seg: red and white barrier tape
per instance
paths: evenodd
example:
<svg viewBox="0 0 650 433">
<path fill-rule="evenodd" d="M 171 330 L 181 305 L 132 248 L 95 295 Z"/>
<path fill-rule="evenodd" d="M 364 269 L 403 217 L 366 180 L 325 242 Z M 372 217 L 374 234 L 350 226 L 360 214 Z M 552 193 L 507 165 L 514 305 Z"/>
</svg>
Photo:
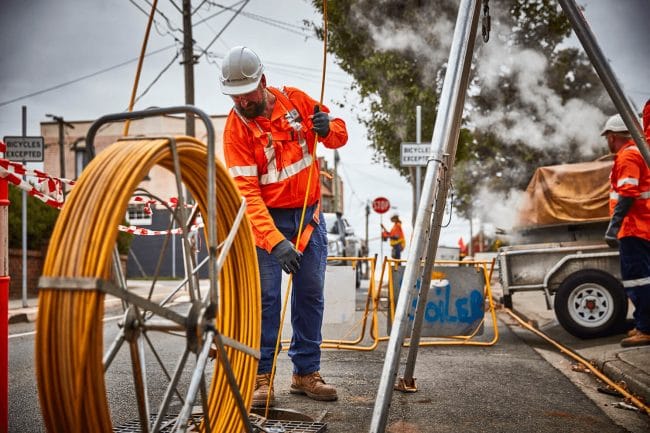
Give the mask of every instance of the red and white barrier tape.
<svg viewBox="0 0 650 433">
<path fill-rule="evenodd" d="M 26 191 L 29 195 L 37 198 L 49 206 L 59 209 L 63 206 L 64 200 L 61 180 L 49 177 L 39 185 L 45 185 L 45 189 L 50 195 L 53 191 L 57 196 L 53 197 L 44 193 L 15 173 L 2 163 L 7 160 L 0 160 L 0 177 L 6 178 L 9 183 L 17 187 Z"/>
<path fill-rule="evenodd" d="M 149 236 L 158 235 L 175 234 L 179 235 L 183 233 L 183 228 L 178 228 L 169 230 L 161 231 L 155 230 L 151 230 L 135 226 L 125 226 L 121 225 L 117 227 L 119 231 L 130 233 L 136 235 L 140 235 Z M 204 223 L 200 223 L 190 227 L 190 232 L 194 232 L 199 229 L 204 227 Z"/>
<path fill-rule="evenodd" d="M 169 201 L 163 203 L 153 199 L 148 198 L 147 196 L 135 195 L 132 200 L 129 204 L 144 204 L 144 213 L 148 215 L 152 215 L 151 206 L 153 204 L 160 204 L 172 209 L 178 208 L 178 198 L 173 197 L 169 199 Z M 186 203 L 185 208 L 192 208 L 195 206 Z"/>
<path fill-rule="evenodd" d="M 42 201 L 47 205 L 61 210 L 65 202 L 63 192 L 63 184 L 74 186 L 76 182 L 68 179 L 58 178 L 50 176 L 43 172 L 35 169 L 31 170 L 26 168 L 19 163 L 0 158 L 0 178 L 6 178 L 9 183 L 25 191 L 31 196 L 35 197 Z M 150 235 L 183 234 L 182 228 L 161 231 L 157 230 L 151 230 L 134 226 L 127 226 L 119 225 L 117 230 L 137 235 Z M 169 202 L 163 203 L 143 196 L 137 195 L 133 197 L 132 203 L 144 203 L 144 212 L 148 215 L 152 215 L 151 204 L 163 204 L 170 208 L 175 209 L 178 205 L 178 198 L 170 198 Z M 28 182 L 22 178 L 24 176 L 37 177 L 39 183 L 38 188 Z M 203 227 L 203 222 L 190 227 L 190 233 Z M 6 145 L 0 140 L 0 153 L 6 152 Z M 194 206 L 186 203 L 185 207 L 191 208 Z"/>
</svg>

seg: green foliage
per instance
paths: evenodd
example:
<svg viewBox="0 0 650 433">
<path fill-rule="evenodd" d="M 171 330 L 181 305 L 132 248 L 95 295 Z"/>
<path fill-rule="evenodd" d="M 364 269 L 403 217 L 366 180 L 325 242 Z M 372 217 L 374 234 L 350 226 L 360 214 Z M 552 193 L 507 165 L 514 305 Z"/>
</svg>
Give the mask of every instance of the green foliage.
<svg viewBox="0 0 650 433">
<path fill-rule="evenodd" d="M 442 41 L 453 30 L 443 27 L 446 22 L 455 23 L 458 5 L 457 0 L 329 0 L 328 5 L 328 50 L 336 55 L 342 69 L 351 74 L 355 80 L 354 86 L 368 109 L 358 115 L 360 122 L 367 128 L 368 138 L 375 152 L 375 161 L 393 166 L 412 183 L 408 170 L 399 167 L 400 142 L 415 141 L 415 106 L 422 105 L 422 137 L 431 137 L 449 50 Z M 562 105 L 574 97 L 607 111 L 611 105 L 604 96 L 603 88 L 586 57 L 576 48 L 565 48 L 561 45 L 571 33 L 571 27 L 556 0 L 492 0 L 489 4 L 493 23 L 490 44 L 501 43 L 506 49 L 529 50 L 542 54 L 547 61 L 545 77 L 537 77 L 540 86 L 546 86 L 559 97 Z M 454 170 L 455 204 L 462 216 L 471 216 L 472 204 L 482 187 L 506 193 L 512 188 L 524 189 L 535 168 L 542 165 L 580 161 L 579 143 L 567 142 L 563 147 L 541 150 L 523 142 L 503 142 L 488 128 L 481 130 L 465 124 L 460 133 Z M 489 113 L 497 110 L 514 111 L 533 120 L 541 119 L 546 115 L 516 87 L 516 77 L 506 73 L 499 76 L 496 85 L 485 86 L 473 70 L 471 96 L 467 98 L 466 113 Z M 322 38 L 323 26 L 312 23 L 314 29 Z M 322 0 L 311 0 L 317 10 L 322 10 Z M 502 34 L 497 34 L 496 27 L 502 29 Z M 549 129 L 544 134 L 556 133 Z"/>
<path fill-rule="evenodd" d="M 400 168 L 400 143 L 416 141 L 416 105 L 422 106 L 422 137 L 431 137 L 438 103 L 440 80 L 436 78 L 442 73 L 444 59 L 437 59 L 437 68 L 432 71 L 427 69 L 431 62 L 427 57 L 429 53 L 419 52 L 415 49 L 382 49 L 377 47 L 372 33 L 387 20 L 407 29 L 421 18 L 421 11 L 434 5 L 449 14 L 454 10 L 444 1 L 391 1 L 379 3 L 367 0 L 355 1 L 328 1 L 328 50 L 336 55 L 342 68 L 355 78 L 354 88 L 370 109 L 358 114 L 358 120 L 366 127 L 371 145 L 375 152 L 375 161 L 393 166 L 410 181 L 408 168 Z M 459 155 L 466 155 L 467 131 L 459 141 Z M 312 23 L 317 34 L 322 37 L 323 27 Z M 322 1 L 314 0 L 315 7 L 322 11 Z M 441 42 L 430 36 L 430 42 L 435 44 Z M 363 11 L 363 20 L 359 19 L 359 11 Z"/>
<path fill-rule="evenodd" d="M 43 249 L 48 243 L 58 215 L 59 211 L 47 205 L 38 199 L 31 196 L 27 195 L 27 239 L 28 249 L 33 250 Z M 8 215 L 9 235 L 9 248 L 22 248 L 22 190 L 10 185 L 9 190 L 9 197 L 10 203 Z"/>
</svg>

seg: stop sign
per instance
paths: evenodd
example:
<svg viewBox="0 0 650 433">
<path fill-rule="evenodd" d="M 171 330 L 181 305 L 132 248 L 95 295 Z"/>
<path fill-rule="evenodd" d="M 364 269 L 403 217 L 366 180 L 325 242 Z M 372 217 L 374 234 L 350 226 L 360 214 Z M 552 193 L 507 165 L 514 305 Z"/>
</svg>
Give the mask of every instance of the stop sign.
<svg viewBox="0 0 650 433">
<path fill-rule="evenodd" d="M 390 203 L 388 199 L 384 197 L 378 197 L 373 200 L 372 205 L 373 210 L 378 213 L 382 214 L 386 212 L 390 209 Z"/>
</svg>

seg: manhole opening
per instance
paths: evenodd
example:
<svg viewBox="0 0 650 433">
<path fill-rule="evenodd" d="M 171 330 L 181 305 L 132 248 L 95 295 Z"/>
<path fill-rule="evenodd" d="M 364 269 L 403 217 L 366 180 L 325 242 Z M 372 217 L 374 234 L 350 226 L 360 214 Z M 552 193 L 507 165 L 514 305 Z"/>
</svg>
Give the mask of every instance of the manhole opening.
<svg viewBox="0 0 650 433">
<path fill-rule="evenodd" d="M 273 415 L 278 417 L 278 419 L 272 418 L 267 419 L 254 413 L 249 414 L 249 418 L 254 427 L 254 431 L 262 433 L 264 431 L 255 426 L 263 427 L 269 433 L 322 433 L 326 431 L 327 424 L 320 422 L 315 422 L 305 415 L 292 410 L 273 409 L 269 411 L 269 416 Z M 140 433 L 140 424 L 139 420 L 132 420 L 121 425 L 113 429 L 113 433 Z M 174 422 L 178 415 L 167 415 L 164 419 L 163 426 L 160 430 L 161 433 L 169 433 L 173 432 Z M 200 414 L 194 413 L 192 417 L 194 424 L 199 425 L 201 418 Z M 150 417 L 150 425 L 155 421 L 157 415 L 153 414 Z M 307 419 L 296 419 L 296 417 L 302 417 Z M 188 431 L 192 431 L 191 426 Z"/>
</svg>

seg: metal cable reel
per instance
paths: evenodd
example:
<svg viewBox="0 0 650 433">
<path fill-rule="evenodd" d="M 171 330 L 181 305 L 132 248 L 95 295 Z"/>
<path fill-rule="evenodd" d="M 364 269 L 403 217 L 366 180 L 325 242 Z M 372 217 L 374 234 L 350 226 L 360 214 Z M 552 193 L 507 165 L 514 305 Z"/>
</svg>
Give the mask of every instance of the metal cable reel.
<svg viewBox="0 0 650 433">
<path fill-rule="evenodd" d="M 189 137 L 119 140 L 95 157 L 83 172 L 60 214 L 52 236 L 39 288 L 39 313 L 36 338 L 36 367 L 39 396 L 45 427 L 52 432 L 109 432 L 127 420 L 137 420 L 135 431 L 198 431 L 221 432 L 253 431 L 248 415 L 259 357 L 261 302 L 256 252 L 250 227 L 245 216 L 245 204 L 223 166 L 214 161 L 214 143 L 207 145 Z M 187 276 L 171 293 L 168 284 L 162 297 L 155 295 L 163 289 L 156 274 L 148 294 L 130 291 L 116 258 L 116 239 L 131 196 L 153 166 L 162 166 L 174 175 L 179 202 L 174 217 L 182 229 L 184 262 Z M 198 263 L 188 244 L 188 230 L 195 214 L 185 206 L 185 190 L 191 194 L 203 219 L 208 257 Z M 120 299 L 124 312 L 121 320 L 103 322 L 106 294 Z M 204 267 L 209 269 L 210 287 L 200 287 L 198 273 Z M 180 291 L 184 295 L 181 301 L 175 299 Z M 170 339 L 178 338 L 178 344 L 170 344 Z"/>
</svg>

